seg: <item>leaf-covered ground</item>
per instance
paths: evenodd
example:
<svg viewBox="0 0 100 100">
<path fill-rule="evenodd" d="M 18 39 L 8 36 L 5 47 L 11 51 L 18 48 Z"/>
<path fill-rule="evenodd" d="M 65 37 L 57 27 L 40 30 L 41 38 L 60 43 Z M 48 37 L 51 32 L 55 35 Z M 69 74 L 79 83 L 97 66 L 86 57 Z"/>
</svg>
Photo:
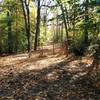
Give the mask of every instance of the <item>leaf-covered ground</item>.
<svg viewBox="0 0 100 100">
<path fill-rule="evenodd" d="M 48 53 L 46 56 L 40 57 L 39 58 L 38 52 L 36 53 L 33 52 L 31 58 L 27 58 L 27 54 L 11 55 L 13 56 L 0 57 L 0 100 L 100 100 L 100 86 L 98 85 L 99 80 L 97 83 L 97 85 L 95 85 L 95 76 L 87 76 L 86 71 L 88 66 L 90 66 L 92 62 L 92 59 L 87 57 L 80 58 L 76 58 L 72 56 L 70 56 L 67 58 L 63 55 L 58 55 L 58 53 L 54 55 Z"/>
</svg>

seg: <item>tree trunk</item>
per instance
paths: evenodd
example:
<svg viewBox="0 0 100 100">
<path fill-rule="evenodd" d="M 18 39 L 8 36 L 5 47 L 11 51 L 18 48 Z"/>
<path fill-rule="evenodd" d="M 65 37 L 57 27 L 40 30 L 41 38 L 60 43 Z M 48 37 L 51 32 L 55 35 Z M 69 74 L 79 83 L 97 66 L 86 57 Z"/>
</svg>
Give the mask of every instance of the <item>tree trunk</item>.
<svg viewBox="0 0 100 100">
<path fill-rule="evenodd" d="M 36 30 L 35 37 L 34 48 L 35 52 L 37 49 L 39 36 L 40 34 L 40 0 L 37 0 L 38 4 L 37 7 L 38 5 L 37 10 L 37 19 Z"/>
<path fill-rule="evenodd" d="M 29 5 L 28 3 L 27 5 L 25 1 L 26 8 L 27 14 L 27 35 L 28 45 L 27 49 L 28 47 L 28 51 L 30 54 L 31 50 L 31 40 L 30 27 L 30 16 Z"/>
<path fill-rule="evenodd" d="M 8 28 L 8 53 L 11 53 L 9 54 L 13 53 L 13 46 L 12 33 L 11 20 L 10 16 L 11 18 L 11 16 L 9 12 L 7 12 L 8 22 L 7 24 Z"/>
<path fill-rule="evenodd" d="M 61 42 L 63 45 L 63 23 L 62 21 L 61 32 Z"/>
<path fill-rule="evenodd" d="M 29 54 L 31 50 L 31 40 L 30 37 L 31 39 L 30 28 L 30 15 L 29 6 L 29 1 L 27 5 L 27 1 L 24 2 L 23 0 L 22 0 L 21 1 L 23 12 L 25 22 L 25 26 L 27 39 L 27 47 Z"/>
<path fill-rule="evenodd" d="M 88 21 L 89 21 L 88 8 L 89 0 L 86 0 L 85 5 L 85 21 L 84 34 L 84 42 L 85 46 L 88 46 Z"/>
<path fill-rule="evenodd" d="M 66 39 L 68 43 L 68 38 L 69 38 L 68 34 L 68 30 L 67 26 L 66 19 L 64 11 L 62 4 L 60 5 L 62 12 L 63 18 L 65 27 L 66 35 Z"/>
<path fill-rule="evenodd" d="M 18 23 L 17 19 L 18 15 L 17 10 L 17 6 L 16 9 L 16 36 L 15 47 L 15 51 L 17 54 L 18 50 Z"/>
</svg>

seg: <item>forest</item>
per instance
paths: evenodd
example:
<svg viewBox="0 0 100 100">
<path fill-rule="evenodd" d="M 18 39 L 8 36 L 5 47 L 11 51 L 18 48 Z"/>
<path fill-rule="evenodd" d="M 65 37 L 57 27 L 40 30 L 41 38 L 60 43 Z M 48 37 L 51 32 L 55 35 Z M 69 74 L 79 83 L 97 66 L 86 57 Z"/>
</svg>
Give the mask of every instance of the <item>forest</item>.
<svg viewBox="0 0 100 100">
<path fill-rule="evenodd" d="M 0 100 L 100 100 L 100 0 L 0 0 Z"/>
</svg>

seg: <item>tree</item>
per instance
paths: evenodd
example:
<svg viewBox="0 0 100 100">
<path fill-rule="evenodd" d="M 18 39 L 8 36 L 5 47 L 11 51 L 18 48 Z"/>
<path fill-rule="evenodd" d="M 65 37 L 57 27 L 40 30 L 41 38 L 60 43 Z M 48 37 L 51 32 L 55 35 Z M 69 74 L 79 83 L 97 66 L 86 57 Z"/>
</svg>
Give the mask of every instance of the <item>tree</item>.
<svg viewBox="0 0 100 100">
<path fill-rule="evenodd" d="M 29 6 L 30 0 L 26 1 L 26 0 L 25 1 L 21 0 L 21 1 L 23 12 L 25 23 L 26 34 L 28 43 L 27 46 L 28 52 L 32 51 L 31 50 L 31 40 L 30 37 L 31 39 L 30 26 L 30 13 Z"/>
<path fill-rule="evenodd" d="M 35 37 L 34 46 L 34 50 L 37 50 L 38 43 L 39 41 L 40 29 L 40 8 L 41 10 L 40 4 L 40 0 L 37 0 L 37 19 L 36 30 Z"/>
<path fill-rule="evenodd" d="M 88 9 L 89 4 L 89 0 L 86 0 L 85 5 L 85 17 L 84 22 L 85 20 L 84 33 L 84 42 L 85 46 L 88 46 L 88 29 L 89 25 L 88 27 L 89 16 L 88 13 L 89 15 L 88 11 L 89 7 Z"/>
<path fill-rule="evenodd" d="M 12 32 L 12 25 L 11 12 L 10 2 L 7 2 L 8 6 L 7 18 L 8 20 L 7 21 L 8 33 L 8 52 L 9 54 L 13 53 L 13 45 Z"/>
</svg>

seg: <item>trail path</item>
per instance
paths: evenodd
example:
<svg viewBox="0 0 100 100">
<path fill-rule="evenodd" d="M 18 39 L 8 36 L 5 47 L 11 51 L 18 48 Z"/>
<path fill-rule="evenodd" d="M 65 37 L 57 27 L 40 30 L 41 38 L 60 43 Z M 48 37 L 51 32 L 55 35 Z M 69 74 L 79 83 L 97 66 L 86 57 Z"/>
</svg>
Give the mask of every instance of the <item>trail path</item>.
<svg viewBox="0 0 100 100">
<path fill-rule="evenodd" d="M 39 56 L 39 52 L 33 52 L 31 58 L 28 58 L 28 54 L 27 53 L 2 57 L 0 57 L 0 100 L 100 100 L 100 88 L 94 88 L 92 84 L 94 84 L 93 83 L 92 79 L 88 78 L 88 76 L 86 76 L 86 68 L 91 65 L 92 61 L 92 59 L 88 57 L 76 58 L 70 55 L 66 58 L 64 55 L 60 55 L 60 50 L 58 49 L 56 49 L 56 54 L 54 55 L 52 55 L 51 51 L 53 50 L 49 49 L 45 49 L 44 52 L 45 52 L 45 56 L 41 57 Z"/>
</svg>

